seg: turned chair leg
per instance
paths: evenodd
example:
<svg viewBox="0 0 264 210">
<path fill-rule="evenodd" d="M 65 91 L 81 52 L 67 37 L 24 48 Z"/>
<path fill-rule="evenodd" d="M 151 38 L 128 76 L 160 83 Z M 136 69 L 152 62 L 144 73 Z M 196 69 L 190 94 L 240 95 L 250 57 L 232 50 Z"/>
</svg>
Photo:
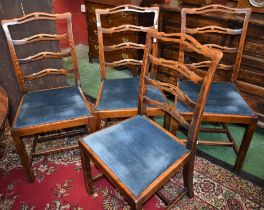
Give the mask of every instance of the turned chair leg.
<svg viewBox="0 0 264 210">
<path fill-rule="evenodd" d="M 183 168 L 183 173 L 184 187 L 188 190 L 187 195 L 190 197 L 188 198 L 193 198 L 194 196 L 193 182 L 194 166 L 194 161 L 195 157 L 191 157 L 188 161 Z"/>
<path fill-rule="evenodd" d="M 23 167 L 25 171 L 29 182 L 32 183 L 35 181 L 34 173 L 33 173 L 32 169 L 32 165 L 31 161 L 30 161 L 25 149 L 24 145 L 21 138 L 13 132 L 11 132 L 12 134 L 13 139 L 15 144 L 16 150 L 19 156 Z"/>
<path fill-rule="evenodd" d="M 93 185 L 94 185 L 93 180 L 91 168 L 91 164 L 90 160 L 89 155 L 87 155 L 85 151 L 81 148 L 82 147 L 80 144 L 80 149 L 81 157 L 82 166 L 84 174 L 85 184 L 87 192 L 87 193 L 91 195 L 95 193 L 94 192 Z"/>
</svg>

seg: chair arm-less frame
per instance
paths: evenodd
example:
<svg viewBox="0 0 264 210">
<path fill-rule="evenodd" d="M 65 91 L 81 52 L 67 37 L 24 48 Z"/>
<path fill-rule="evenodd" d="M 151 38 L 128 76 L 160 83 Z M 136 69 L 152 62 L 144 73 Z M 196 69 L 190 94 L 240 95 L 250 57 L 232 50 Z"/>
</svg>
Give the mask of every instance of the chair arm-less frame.
<svg viewBox="0 0 264 210">
<path fill-rule="evenodd" d="M 86 99 L 84 94 L 80 86 L 80 79 L 72 32 L 72 22 L 70 13 L 58 14 L 53 14 L 36 12 L 27 15 L 23 17 L 9 20 L 2 20 L 2 24 L 12 59 L 13 65 L 20 88 L 23 95 L 14 120 L 12 126 L 11 131 L 17 151 L 30 182 L 34 182 L 34 176 L 31 165 L 33 157 L 79 147 L 76 144 L 60 148 L 57 148 L 46 151 L 35 151 L 35 147 L 37 143 L 39 135 L 48 132 L 77 127 L 82 126 L 86 128 L 90 127 L 91 132 L 94 130 L 94 120 L 90 104 Z M 9 27 L 24 26 L 31 22 L 38 21 L 56 21 L 61 20 L 66 21 L 67 28 L 67 32 L 63 34 L 36 34 L 32 36 L 21 39 L 13 39 Z M 70 48 L 70 52 L 55 52 L 45 51 L 23 58 L 19 58 L 17 52 L 17 47 L 21 47 L 39 43 L 45 44 L 45 41 L 52 41 L 57 42 L 61 40 L 67 40 Z M 75 82 L 76 86 L 70 86 L 34 91 L 30 91 L 28 84 L 32 81 L 40 78 L 47 77 L 47 79 L 52 75 L 67 75 L 74 74 Z M 33 74 L 25 75 L 22 69 L 22 65 L 34 64 L 43 59 L 60 59 L 64 57 L 71 57 L 72 61 L 73 69 L 62 69 L 48 68 L 41 70 L 35 68 Z M 34 136 L 33 147 L 30 155 L 27 155 L 22 138 Z M 41 140 L 51 140 L 50 136 Z M 36 68 L 42 68 L 41 64 Z M 44 48 L 47 46 L 43 44 Z"/>
<path fill-rule="evenodd" d="M 122 40 L 122 42 L 108 46 L 105 37 L 114 34 L 126 33 L 145 34 L 149 28 L 152 28 L 158 30 L 159 7 L 141 7 L 133 5 L 122 5 L 117 7 L 109 9 L 96 9 L 96 16 L 98 32 L 99 52 L 101 83 L 97 98 L 95 109 L 95 113 L 97 129 L 100 129 L 102 119 L 121 118 L 125 118 L 137 115 L 137 96 L 139 84 L 139 78 L 137 77 L 118 79 L 111 79 L 107 78 L 107 71 L 106 67 L 116 68 L 121 66 L 141 68 L 142 62 L 142 57 L 137 60 L 135 59 L 125 58 L 121 57 L 121 60 L 117 60 L 112 62 L 107 62 L 106 57 L 106 53 L 116 53 L 121 55 L 124 52 L 130 52 L 138 50 L 143 52 L 145 45 L 137 42 L 133 42 L 130 40 Z M 121 23 L 122 25 L 111 27 L 103 25 L 103 18 L 107 15 L 113 15 L 118 16 L 127 15 L 129 14 L 138 15 L 142 14 L 153 15 L 151 26 L 141 26 L 136 23 L 135 19 L 132 20 L 135 22 Z M 165 97 L 157 88 L 149 88 L 148 93 L 161 101 L 165 101 Z M 161 114 L 158 109 L 152 107 L 148 107 L 148 115 L 156 115 Z"/>
<path fill-rule="evenodd" d="M 238 88 L 240 83 L 237 79 L 239 74 L 240 67 L 247 30 L 251 12 L 251 9 L 247 8 L 231 8 L 221 5 L 210 5 L 199 8 L 183 8 L 181 14 L 181 32 L 188 34 L 194 37 L 204 35 L 217 34 L 220 36 L 224 37 L 220 43 L 202 43 L 213 49 L 221 50 L 224 54 L 224 56 L 234 56 L 235 59 L 234 64 L 226 63 L 223 56 L 222 62 L 218 65 L 216 73 L 204 112 L 203 122 L 210 122 L 222 124 L 222 128 L 205 128 L 201 129 L 201 132 L 219 133 L 225 133 L 228 138 L 228 141 L 204 140 L 199 140 L 198 144 L 213 146 L 231 146 L 234 150 L 237 157 L 233 170 L 240 171 L 247 153 L 249 146 L 257 124 L 257 116 L 244 99 Z M 213 16 L 220 14 L 236 22 L 238 25 L 235 26 L 231 25 L 226 27 L 213 25 L 202 25 L 194 26 L 188 22 L 193 15 L 200 16 L 206 15 Z M 228 123 L 235 124 L 242 124 L 246 126 L 246 129 L 239 149 L 234 139 L 226 124 Z M 187 81 L 183 81 L 178 84 L 181 90 L 187 95 L 194 100 L 199 92 L 199 85 Z M 176 107 L 183 115 L 187 119 L 193 114 L 192 109 L 180 105 Z M 192 63 L 192 67 L 195 67 L 200 74 L 204 74 L 202 68 L 209 64 L 205 62 L 199 62 L 197 63 Z M 236 46 L 229 47 L 225 46 L 225 40 L 234 40 L 232 37 L 236 37 L 239 38 Z M 223 81 L 218 77 L 223 70 L 225 73 L 230 72 L 230 81 Z M 184 47 L 181 47 L 180 52 L 180 62 L 187 58 Z M 176 129 L 174 125 L 171 132 L 175 132 Z"/>
<path fill-rule="evenodd" d="M 222 56 L 222 52 L 214 50 L 202 45 L 190 36 L 181 33 L 167 34 L 150 29 L 147 34 L 146 48 L 145 48 L 140 81 L 138 116 L 132 117 L 120 123 L 104 129 L 87 136 L 80 140 L 80 145 L 84 174 L 87 190 L 89 194 L 93 194 L 93 182 L 102 176 L 92 177 L 90 159 L 98 166 L 101 171 L 122 193 L 127 199 L 132 209 L 142 209 L 143 204 L 154 194 L 183 166 L 184 190 L 170 202 L 169 207 L 176 202 L 186 193 L 192 198 L 194 194 L 193 189 L 193 173 L 197 139 L 201 122 L 203 115 L 203 111 L 216 68 Z M 204 79 L 188 68 L 185 64 L 172 60 L 166 60 L 157 56 L 153 47 L 154 39 L 159 44 L 165 42 L 174 45 L 182 44 L 191 50 L 209 60 L 210 64 Z M 195 103 L 187 96 L 175 85 L 154 80 L 149 77 L 150 68 L 154 66 L 162 66 L 168 68 L 177 72 L 185 78 L 203 86 Z M 146 116 L 148 105 L 156 107 L 162 111 L 167 113 L 188 131 L 188 136 L 186 146 L 180 139 L 163 128 L 151 119 Z M 168 102 L 161 102 L 147 95 L 147 90 L 148 86 L 153 86 L 162 91 L 168 92 L 178 97 L 181 101 L 194 109 L 194 114 L 189 123 Z"/>
</svg>

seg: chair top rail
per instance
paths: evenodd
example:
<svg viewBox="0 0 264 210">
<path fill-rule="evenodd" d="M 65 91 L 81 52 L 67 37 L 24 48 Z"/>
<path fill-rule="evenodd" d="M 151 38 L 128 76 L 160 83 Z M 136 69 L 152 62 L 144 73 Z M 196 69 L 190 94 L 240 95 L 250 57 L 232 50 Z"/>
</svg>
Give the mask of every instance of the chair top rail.
<svg viewBox="0 0 264 210">
<path fill-rule="evenodd" d="M 71 56 L 71 53 L 69 52 L 41 52 L 39 53 L 38 53 L 32 56 L 29 56 L 25 58 L 18 59 L 18 60 L 20 63 L 21 64 L 29 63 L 32 62 L 44 59 L 48 59 L 50 58 L 54 59 L 67 57 Z"/>
<path fill-rule="evenodd" d="M 62 40 L 67 38 L 68 34 L 66 33 L 62 34 L 38 34 L 22 39 L 17 40 L 13 40 L 13 44 L 16 45 L 21 45 L 28 44 L 40 41 L 54 41 L 58 40 L 56 41 Z"/>
<path fill-rule="evenodd" d="M 71 17 L 71 13 L 53 14 L 41 12 L 34 12 L 19 18 L 17 18 L 6 20 L 2 20 L 2 25 L 8 25 L 6 26 L 13 25 L 22 24 L 30 22 L 36 20 L 53 20 L 53 21 L 57 20 L 66 19 L 70 17 Z"/>
<path fill-rule="evenodd" d="M 71 74 L 75 71 L 71 70 L 63 69 L 54 69 L 50 68 L 48 69 L 44 69 L 36 73 L 35 73 L 25 76 L 24 77 L 26 81 L 31 81 L 45 76 L 54 75 L 66 75 Z"/>
<path fill-rule="evenodd" d="M 106 14 L 112 14 L 124 12 L 128 12 L 145 13 L 154 13 L 158 14 L 159 12 L 159 7 L 142 7 L 130 4 L 125 4 L 127 5 L 121 5 L 114 8 L 106 9 L 96 9 L 96 13 L 105 15 Z"/>
<path fill-rule="evenodd" d="M 214 4 L 213 4 L 199 8 L 184 8 L 182 9 L 182 13 L 189 14 L 200 14 L 205 13 L 218 12 L 229 13 L 244 14 L 248 14 L 252 11 L 251 10 L 250 8 L 232 8 L 222 5 Z"/>
</svg>

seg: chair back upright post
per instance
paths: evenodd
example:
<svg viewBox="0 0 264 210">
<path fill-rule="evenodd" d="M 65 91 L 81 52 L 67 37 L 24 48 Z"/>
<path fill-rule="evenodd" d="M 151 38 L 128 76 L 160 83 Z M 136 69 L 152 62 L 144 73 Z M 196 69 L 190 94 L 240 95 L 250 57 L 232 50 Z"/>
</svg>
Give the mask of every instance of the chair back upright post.
<svg viewBox="0 0 264 210">
<path fill-rule="evenodd" d="M 251 12 L 251 8 L 231 8 L 226 6 L 214 4 L 199 8 L 183 8 L 181 12 L 181 33 L 185 33 L 192 36 L 202 34 L 216 34 L 230 36 L 236 36 L 240 35 L 239 41 L 237 47 L 232 47 L 224 46 L 213 43 L 201 43 L 207 45 L 208 47 L 220 50 L 225 54 L 231 55 L 235 55 L 235 60 L 233 65 L 227 64 L 222 63 L 218 65 L 218 70 L 231 73 L 230 82 L 236 82 L 239 73 L 242 57 L 246 35 L 249 21 Z M 213 25 L 209 25 L 201 27 L 192 27 L 187 26 L 187 20 L 187 16 L 192 15 L 206 16 L 208 15 L 212 16 L 216 15 L 221 13 L 226 14 L 223 18 L 230 18 L 230 22 L 237 21 L 242 22 L 242 26 L 238 28 L 233 26 L 233 28 L 231 22 L 229 26 L 225 27 Z M 184 60 L 184 50 L 181 45 L 179 55 L 180 61 Z M 196 64 L 197 67 L 202 67 L 202 65 L 206 65 L 203 61 Z M 222 42 L 226 42 L 226 37 L 220 41 Z"/>
<path fill-rule="evenodd" d="M 71 13 L 55 14 L 51 14 L 39 12 L 35 12 L 27 15 L 23 17 L 7 20 L 2 20 L 2 25 L 7 41 L 11 56 L 12 56 L 13 65 L 20 88 L 21 92 L 25 94 L 30 91 L 27 86 L 27 82 L 38 79 L 42 77 L 53 75 L 63 75 L 74 74 L 75 80 L 75 84 L 80 87 L 80 76 L 78 70 L 77 58 L 76 53 L 74 47 L 74 43 L 72 29 L 72 24 Z M 21 39 L 12 39 L 12 36 L 8 27 L 10 26 L 19 25 L 25 24 L 34 21 L 38 21 L 41 20 L 53 21 L 62 20 L 67 20 L 67 32 L 62 34 L 36 34 L 32 36 Z M 38 52 L 37 54 L 29 56 L 25 58 L 18 58 L 15 46 L 27 45 L 33 43 L 44 41 L 60 41 L 62 40 L 67 40 L 70 48 L 70 52 Z M 44 59 L 56 59 L 63 58 L 66 57 L 71 57 L 72 59 L 73 69 L 63 69 L 47 68 L 33 73 L 29 75 L 24 75 L 22 70 L 21 65 L 33 62 Z"/>
<path fill-rule="evenodd" d="M 222 51 L 211 49 L 206 46 L 202 45 L 193 38 L 186 34 L 178 33 L 167 34 L 149 29 L 147 36 L 146 45 L 140 78 L 139 103 L 139 114 L 141 115 L 146 114 L 146 105 L 149 105 L 157 107 L 172 116 L 173 119 L 188 131 L 187 144 L 187 148 L 192 151 L 195 150 L 204 108 L 206 103 L 212 81 L 218 65 L 223 55 Z M 179 44 L 190 50 L 207 58 L 209 63 L 207 72 L 204 78 L 199 76 L 192 70 L 190 70 L 189 66 L 175 60 L 169 60 L 157 57 L 153 52 L 153 43 L 155 40 L 159 44 L 162 42 L 173 44 Z M 150 66 L 152 67 L 153 65 L 165 67 L 175 71 L 186 79 L 190 80 L 197 84 L 202 84 L 199 95 L 196 103 L 186 95 L 175 85 L 154 80 L 149 77 Z M 146 88 L 148 84 L 158 87 L 161 91 L 169 93 L 178 99 L 194 109 L 194 113 L 190 123 L 172 106 L 168 103 L 159 102 L 146 96 Z"/>
<path fill-rule="evenodd" d="M 99 55 L 100 67 L 100 73 L 102 81 L 106 79 L 106 67 L 115 67 L 131 65 L 140 67 L 142 63 L 142 60 L 140 60 L 125 58 L 121 60 L 108 63 L 106 63 L 105 52 L 121 50 L 127 49 L 136 50 L 144 50 L 145 46 L 146 45 L 133 42 L 125 41 L 122 43 L 106 46 L 104 44 L 104 34 L 109 34 L 125 32 L 133 31 L 134 32 L 144 32 L 146 33 L 149 28 L 152 28 L 158 30 L 159 7 L 141 7 L 133 5 L 127 4 L 128 5 L 123 5 L 110 9 L 96 9 L 95 14 L 96 12 L 96 17 L 98 32 Z M 139 13 L 154 13 L 154 18 L 152 26 L 141 26 L 133 24 L 125 24 L 108 28 L 102 26 L 102 16 L 109 15 L 118 14 L 122 15 L 131 12 L 136 14 Z"/>
</svg>

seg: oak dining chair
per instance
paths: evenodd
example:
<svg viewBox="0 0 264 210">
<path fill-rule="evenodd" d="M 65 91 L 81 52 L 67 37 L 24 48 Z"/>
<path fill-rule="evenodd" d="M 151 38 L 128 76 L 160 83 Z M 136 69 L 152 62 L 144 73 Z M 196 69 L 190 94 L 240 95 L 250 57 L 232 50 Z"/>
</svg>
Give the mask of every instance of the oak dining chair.
<svg viewBox="0 0 264 210">
<path fill-rule="evenodd" d="M 143 53 L 145 45 L 139 42 L 139 38 L 134 39 L 115 38 L 111 35 L 121 34 L 117 37 L 122 37 L 122 33 L 131 33 L 142 36 L 144 37 L 148 29 L 151 28 L 158 30 L 159 7 L 141 7 L 133 5 L 122 5 L 109 9 L 95 9 L 98 32 L 99 52 L 101 83 L 99 90 L 95 107 L 95 111 L 96 125 L 97 129 L 100 129 L 102 119 L 125 118 L 137 115 L 137 99 L 139 84 L 139 79 L 137 75 L 131 78 L 123 78 L 113 79 L 107 78 L 107 67 L 116 68 L 120 67 L 135 68 L 139 71 L 141 69 Z M 141 14 L 145 14 L 152 15 L 151 23 L 147 26 L 140 26 L 138 19 L 128 18 L 127 22 L 122 21 L 122 16 L 126 17 L 130 17 L 131 13 L 136 17 Z M 165 101 L 165 98 L 161 92 L 154 87 L 148 87 L 148 94 L 161 101 Z M 120 21 L 116 21 L 121 25 L 111 25 L 103 18 L 110 17 L 113 15 L 117 18 L 119 17 Z M 161 114 L 158 109 L 149 106 L 148 111 L 148 115 L 156 115 Z M 138 56 L 138 59 L 131 58 L 123 55 L 129 55 L 135 51 L 141 51 L 142 56 Z M 116 54 L 116 61 L 107 61 L 107 53 Z M 112 37 L 111 42 L 110 46 L 105 36 L 110 36 Z"/>
<path fill-rule="evenodd" d="M 240 171 L 244 161 L 253 135 L 257 124 L 257 116 L 248 104 L 239 90 L 241 82 L 238 79 L 248 25 L 250 19 L 251 9 L 247 8 L 232 8 L 221 5 L 209 5 L 201 8 L 183 8 L 181 12 L 181 32 L 192 36 L 210 48 L 216 49 L 222 51 L 224 55 L 222 60 L 218 66 L 205 108 L 204 113 L 203 122 L 220 124 L 221 128 L 213 128 L 207 127 L 201 128 L 201 132 L 224 134 L 227 136 L 227 140 L 212 139 L 208 140 L 203 139 L 199 139 L 198 144 L 213 146 L 232 146 L 237 157 L 233 170 Z M 180 60 L 191 60 L 191 67 L 201 76 L 207 72 L 203 69 L 209 63 L 195 58 L 182 47 L 180 48 Z M 183 92 L 193 100 L 196 100 L 201 86 L 190 81 L 179 81 L 178 85 Z M 228 128 L 227 124 L 243 124 L 246 129 L 240 147 L 238 147 L 234 138 Z M 214 16 L 220 16 L 230 21 L 228 26 L 224 25 L 215 25 L 214 21 L 209 22 L 195 21 L 198 17 L 207 16 L 214 18 Z M 193 115 L 193 110 L 180 103 L 177 106 L 177 111 L 181 112 L 186 119 Z M 209 36 L 212 34 L 218 35 L 216 40 Z M 171 132 L 175 132 L 176 128 L 174 125 Z"/>
<path fill-rule="evenodd" d="M 18 155 L 27 175 L 29 182 L 34 182 L 34 174 L 32 168 L 32 162 L 34 157 L 76 148 L 78 148 L 78 144 L 68 145 L 64 147 L 54 148 L 48 148 L 48 150 L 35 150 L 37 143 L 44 141 L 50 141 L 55 138 L 66 137 L 73 134 L 77 131 L 85 132 L 94 130 L 94 120 L 90 103 L 86 99 L 80 85 L 80 78 L 72 31 L 72 17 L 70 13 L 54 14 L 35 12 L 22 17 L 8 20 L 2 20 L 2 25 L 7 41 L 13 63 L 13 66 L 21 92 L 23 95 L 12 124 L 11 131 Z M 31 36 L 18 39 L 11 37 L 15 34 L 10 33 L 10 28 L 16 27 L 20 27 L 21 38 L 23 34 L 23 28 L 30 27 L 26 24 L 33 22 L 40 25 L 44 21 L 52 22 L 63 21 L 66 25 L 66 33 L 60 34 L 50 34 L 38 33 Z M 54 75 L 59 76 L 74 75 L 75 81 L 75 86 L 65 86 L 35 91 L 31 91 L 30 86 L 31 82 L 36 81 L 45 77 L 47 83 Z M 39 61 L 50 59 L 61 59 L 65 57 L 71 58 L 72 64 L 72 69 L 57 69 L 52 67 L 43 69 L 43 67 Z M 57 43 L 64 40 L 68 41 L 70 52 L 58 51 L 52 51 L 46 43 L 51 41 Z M 27 153 L 25 143 L 22 141 L 27 137 L 33 137 L 33 144 L 29 155 Z M 31 54 L 27 57 L 20 58 L 18 51 L 21 51 L 21 47 L 26 47 L 26 53 Z M 28 65 L 33 65 L 33 72 L 25 75 L 24 68 L 29 68 Z M 39 52 L 32 51 L 31 45 L 39 46 Z M 67 128 L 68 132 L 62 132 Z M 72 130 L 72 128 L 77 128 L 77 130 Z M 55 135 L 51 136 L 52 131 Z"/>
<path fill-rule="evenodd" d="M 222 52 L 214 50 L 202 45 L 188 35 L 179 33 L 167 34 L 150 29 L 147 34 L 146 48 L 145 48 L 140 81 L 138 115 L 130 118 L 122 122 L 103 129 L 85 137 L 80 140 L 80 146 L 83 169 L 87 191 L 90 195 L 94 193 L 93 182 L 103 176 L 100 174 L 92 176 L 91 165 L 92 160 L 102 173 L 105 176 L 114 184 L 127 199 L 132 209 L 142 209 L 143 204 L 165 184 L 178 171 L 183 167 L 183 173 L 184 187 L 181 193 L 177 196 L 169 203 L 169 207 L 179 200 L 183 195 L 188 194 L 189 197 L 193 197 L 194 193 L 193 188 L 193 174 L 197 140 L 200 126 L 203 115 L 203 111 L 207 98 L 216 68 L 222 56 Z M 153 53 L 153 41 L 159 44 L 164 43 L 175 45 L 181 44 L 187 47 L 194 52 L 206 58 L 210 63 L 205 77 L 201 77 L 191 70 L 185 64 L 180 63 L 176 60 L 167 60 Z M 148 76 L 153 66 L 162 66 L 170 69 L 176 72 L 184 78 L 192 81 L 196 84 L 201 84 L 201 88 L 199 92 L 197 102 L 193 101 L 187 96 L 175 85 L 158 81 Z M 150 106 L 156 107 L 162 111 L 168 113 L 176 121 L 185 128 L 188 133 L 187 143 L 185 145 L 181 139 L 172 134 L 147 116 L 147 107 Z M 148 86 L 152 86 L 176 96 L 181 101 L 195 110 L 191 120 L 187 121 L 168 102 L 161 102 L 147 95 L 147 90 Z"/>
</svg>

